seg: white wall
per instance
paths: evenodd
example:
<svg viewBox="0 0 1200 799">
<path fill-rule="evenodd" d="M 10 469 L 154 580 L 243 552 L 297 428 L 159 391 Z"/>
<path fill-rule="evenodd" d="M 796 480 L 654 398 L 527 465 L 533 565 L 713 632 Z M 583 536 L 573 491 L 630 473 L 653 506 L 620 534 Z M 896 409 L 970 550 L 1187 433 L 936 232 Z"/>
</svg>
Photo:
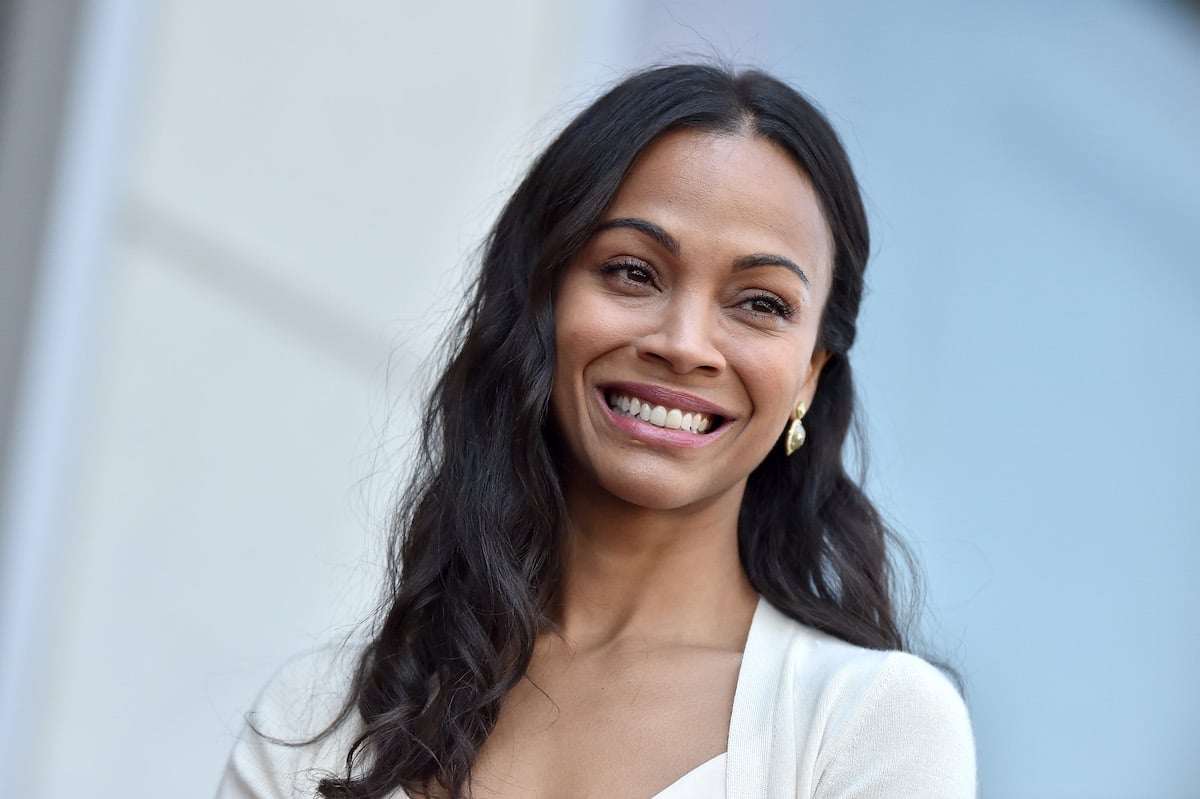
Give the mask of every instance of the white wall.
<svg viewBox="0 0 1200 799">
<path fill-rule="evenodd" d="M 71 795 L 200 797 L 211 795 L 242 715 L 265 680 L 287 657 L 339 634 L 366 614 L 378 580 L 379 542 L 389 494 L 403 467 L 404 437 L 410 429 L 415 368 L 436 342 L 438 330 L 462 295 L 461 270 L 526 161 L 563 116 L 561 106 L 621 70 L 586 41 L 622 8 L 569 10 L 545 0 L 468 6 L 378 2 L 341 8 L 317 3 L 200 3 L 180 1 L 144 6 L 143 62 L 131 89 L 136 100 L 127 143 L 110 154 L 121 166 L 88 377 L 78 439 L 71 450 L 70 499 L 46 575 L 56 588 L 37 620 L 49 633 L 35 654 L 39 673 L 24 729 L 33 763 L 12 795 L 46 798 Z"/>
</svg>

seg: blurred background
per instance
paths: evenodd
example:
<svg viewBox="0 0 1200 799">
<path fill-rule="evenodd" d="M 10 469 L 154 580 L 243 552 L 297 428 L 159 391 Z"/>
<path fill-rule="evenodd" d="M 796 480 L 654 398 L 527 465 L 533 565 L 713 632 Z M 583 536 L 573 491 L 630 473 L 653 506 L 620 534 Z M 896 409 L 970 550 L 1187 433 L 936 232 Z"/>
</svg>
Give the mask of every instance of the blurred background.
<svg viewBox="0 0 1200 799">
<path fill-rule="evenodd" d="M 425 358 L 463 290 L 463 270 L 499 206 L 536 150 L 599 89 L 639 65 L 698 56 L 763 67 L 801 88 L 828 112 L 854 159 L 873 218 L 874 254 L 856 361 L 872 443 L 872 492 L 921 555 L 928 577 L 927 641 L 963 675 L 976 730 L 983 798 L 1200 797 L 1200 578 L 1200 58 L 1200 15 L 1194 3 L 1142 0 L 867 3 L 766 0 L 464 3 L 129 0 L 0 1 L 0 796 L 210 797 L 245 710 L 285 658 L 348 631 L 372 606 L 389 495 L 401 475 Z"/>
</svg>

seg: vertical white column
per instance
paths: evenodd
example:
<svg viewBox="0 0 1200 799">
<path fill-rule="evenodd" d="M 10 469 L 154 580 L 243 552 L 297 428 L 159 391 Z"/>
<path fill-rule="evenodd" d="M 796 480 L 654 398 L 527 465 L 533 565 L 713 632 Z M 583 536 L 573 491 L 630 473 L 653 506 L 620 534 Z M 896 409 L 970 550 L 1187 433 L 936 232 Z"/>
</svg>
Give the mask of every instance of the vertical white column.
<svg viewBox="0 0 1200 799">
<path fill-rule="evenodd" d="M 63 128 L 43 231 L 42 263 L 38 265 L 23 379 L 18 391 L 0 527 L 0 654 L 0 795 L 25 796 L 26 742 L 38 710 L 32 706 L 40 652 L 52 602 L 56 553 L 62 542 L 62 513 L 69 497 L 72 472 L 70 460 L 99 292 L 102 287 L 123 131 L 145 9 L 139 0 L 89 0 L 83 5 L 63 117 Z"/>
</svg>

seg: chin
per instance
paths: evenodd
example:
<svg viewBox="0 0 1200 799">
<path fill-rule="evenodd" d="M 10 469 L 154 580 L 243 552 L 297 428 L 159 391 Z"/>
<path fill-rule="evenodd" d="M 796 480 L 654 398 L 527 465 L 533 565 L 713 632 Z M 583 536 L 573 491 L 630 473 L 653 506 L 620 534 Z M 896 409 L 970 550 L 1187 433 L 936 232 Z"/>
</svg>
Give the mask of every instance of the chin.
<svg viewBox="0 0 1200 799">
<path fill-rule="evenodd" d="M 655 479 L 638 479 L 626 474 L 626 479 L 608 481 L 602 480 L 600 488 L 612 497 L 625 504 L 651 511 L 671 511 L 693 509 L 710 505 L 736 492 L 736 501 L 740 503 L 743 486 L 735 486 L 705 490 L 694 485 L 684 485 L 679 481 L 670 481 L 659 476 Z"/>
<path fill-rule="evenodd" d="M 674 495 L 670 492 L 642 488 L 637 490 L 613 492 L 613 496 L 629 505 L 651 511 L 669 511 L 681 509 L 691 504 L 691 498 Z"/>
</svg>

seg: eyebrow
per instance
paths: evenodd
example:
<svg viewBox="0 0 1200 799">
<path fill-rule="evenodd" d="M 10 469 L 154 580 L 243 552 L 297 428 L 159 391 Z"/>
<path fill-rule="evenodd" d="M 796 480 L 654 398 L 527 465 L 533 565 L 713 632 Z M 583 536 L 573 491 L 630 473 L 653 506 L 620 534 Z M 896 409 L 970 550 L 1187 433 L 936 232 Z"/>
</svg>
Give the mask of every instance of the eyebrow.
<svg viewBox="0 0 1200 799">
<path fill-rule="evenodd" d="M 605 221 L 597 227 L 596 233 L 618 228 L 629 228 L 648 236 L 673 254 L 679 256 L 681 249 L 678 240 L 660 226 L 640 218 L 623 217 Z M 794 273 L 800 278 L 806 289 L 811 288 L 811 283 L 807 274 L 797 263 L 783 256 L 764 253 L 760 253 L 738 257 L 733 264 L 733 272 L 761 266 L 777 266 L 785 268 Z"/>
<path fill-rule="evenodd" d="M 754 254 L 740 257 L 735 260 L 733 268 L 734 272 L 761 266 L 778 266 L 783 267 L 793 272 L 800 278 L 806 289 L 811 289 L 811 283 L 805 271 L 797 263 L 783 256 L 772 254 Z"/>
<path fill-rule="evenodd" d="M 616 218 L 603 223 L 596 229 L 596 233 L 615 228 L 629 228 L 642 233 L 652 238 L 674 255 L 678 255 L 681 249 L 678 240 L 661 227 L 649 221 L 637 218 Z"/>
</svg>

